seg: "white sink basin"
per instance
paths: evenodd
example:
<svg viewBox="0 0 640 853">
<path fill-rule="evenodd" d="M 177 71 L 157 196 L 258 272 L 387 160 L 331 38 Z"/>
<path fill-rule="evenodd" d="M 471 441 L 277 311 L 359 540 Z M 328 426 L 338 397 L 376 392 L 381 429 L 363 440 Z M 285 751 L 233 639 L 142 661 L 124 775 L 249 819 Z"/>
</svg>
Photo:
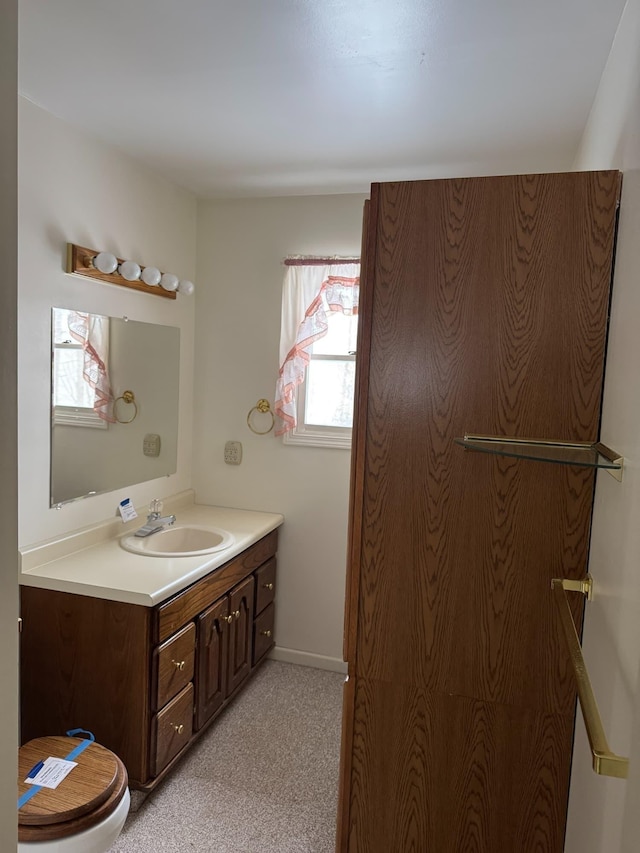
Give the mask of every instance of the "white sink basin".
<svg viewBox="0 0 640 853">
<path fill-rule="evenodd" d="M 133 534 L 126 535 L 120 540 L 120 544 L 125 550 L 143 555 L 165 557 L 192 556 L 204 555 L 221 551 L 231 546 L 235 541 L 233 535 L 225 530 L 213 527 L 185 526 L 172 526 L 145 537 L 137 537 Z"/>
</svg>

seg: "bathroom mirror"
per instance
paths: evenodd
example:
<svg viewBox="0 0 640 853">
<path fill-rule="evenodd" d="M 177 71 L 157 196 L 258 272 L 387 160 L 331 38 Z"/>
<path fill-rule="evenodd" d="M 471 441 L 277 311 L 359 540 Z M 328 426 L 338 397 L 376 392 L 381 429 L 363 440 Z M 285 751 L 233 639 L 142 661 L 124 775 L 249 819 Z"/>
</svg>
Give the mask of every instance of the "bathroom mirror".
<svg viewBox="0 0 640 853">
<path fill-rule="evenodd" d="M 177 459 L 180 328 L 80 312 L 69 309 L 52 308 L 51 481 L 50 499 L 53 506 L 175 473 Z"/>
</svg>

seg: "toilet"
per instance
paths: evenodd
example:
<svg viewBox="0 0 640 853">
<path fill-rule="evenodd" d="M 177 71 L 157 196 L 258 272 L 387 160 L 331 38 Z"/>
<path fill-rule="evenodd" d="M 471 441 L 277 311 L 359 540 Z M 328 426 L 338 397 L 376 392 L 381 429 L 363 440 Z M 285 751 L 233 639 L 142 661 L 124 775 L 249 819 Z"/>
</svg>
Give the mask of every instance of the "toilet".
<svg viewBox="0 0 640 853">
<path fill-rule="evenodd" d="M 121 831 L 129 810 L 130 798 L 126 768 L 121 760 L 112 752 L 93 740 L 75 737 L 50 736 L 31 740 L 19 749 L 18 802 L 18 853 L 106 853 L 114 843 Z M 59 783 L 55 789 L 34 786 L 23 781 L 49 757 L 66 759 L 77 764 Z"/>
</svg>

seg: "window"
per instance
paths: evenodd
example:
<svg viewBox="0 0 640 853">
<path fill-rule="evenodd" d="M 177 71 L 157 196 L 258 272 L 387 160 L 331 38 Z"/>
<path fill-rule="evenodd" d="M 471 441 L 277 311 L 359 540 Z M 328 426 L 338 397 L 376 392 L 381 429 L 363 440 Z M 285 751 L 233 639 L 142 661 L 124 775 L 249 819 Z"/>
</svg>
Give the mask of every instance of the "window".
<svg viewBox="0 0 640 853">
<path fill-rule="evenodd" d="M 297 422 L 293 430 L 284 433 L 284 443 L 313 444 L 323 446 L 350 447 L 353 410 L 357 316 L 334 313 L 329 316 L 327 334 L 312 344 L 309 349 L 309 360 L 303 381 L 297 390 Z"/>
<path fill-rule="evenodd" d="M 106 429 L 108 425 L 107 420 L 96 407 L 96 390 L 87 377 L 88 348 L 79 336 L 77 319 L 90 317 L 70 310 L 55 308 L 52 315 L 53 333 L 52 391 L 53 401 L 53 425 L 77 426 Z M 102 336 L 108 339 L 108 330 L 100 329 Z M 88 330 L 90 320 L 84 325 Z M 108 321 L 107 318 L 99 318 Z"/>
<path fill-rule="evenodd" d="M 276 395 L 275 413 L 278 419 L 277 434 L 283 435 L 284 443 L 347 448 L 351 446 L 359 285 L 359 260 L 289 259 L 283 290 L 281 341 L 281 365 Z"/>
</svg>

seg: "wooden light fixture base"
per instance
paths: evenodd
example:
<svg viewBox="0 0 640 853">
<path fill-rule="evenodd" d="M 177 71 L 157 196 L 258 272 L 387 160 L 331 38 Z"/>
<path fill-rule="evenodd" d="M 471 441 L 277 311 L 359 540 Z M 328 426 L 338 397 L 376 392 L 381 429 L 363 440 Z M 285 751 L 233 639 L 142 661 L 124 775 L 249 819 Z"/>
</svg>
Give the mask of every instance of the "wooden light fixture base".
<svg viewBox="0 0 640 853">
<path fill-rule="evenodd" d="M 112 284 L 118 285 L 170 299 L 176 300 L 176 292 L 166 290 L 160 286 L 152 286 L 145 284 L 142 280 L 129 281 L 116 272 L 108 274 L 100 271 L 93 266 L 93 259 L 98 253 L 98 251 L 67 243 L 67 255 L 66 272 L 71 274 L 80 275 Z M 123 259 L 118 258 L 118 263 L 122 263 Z"/>
</svg>

